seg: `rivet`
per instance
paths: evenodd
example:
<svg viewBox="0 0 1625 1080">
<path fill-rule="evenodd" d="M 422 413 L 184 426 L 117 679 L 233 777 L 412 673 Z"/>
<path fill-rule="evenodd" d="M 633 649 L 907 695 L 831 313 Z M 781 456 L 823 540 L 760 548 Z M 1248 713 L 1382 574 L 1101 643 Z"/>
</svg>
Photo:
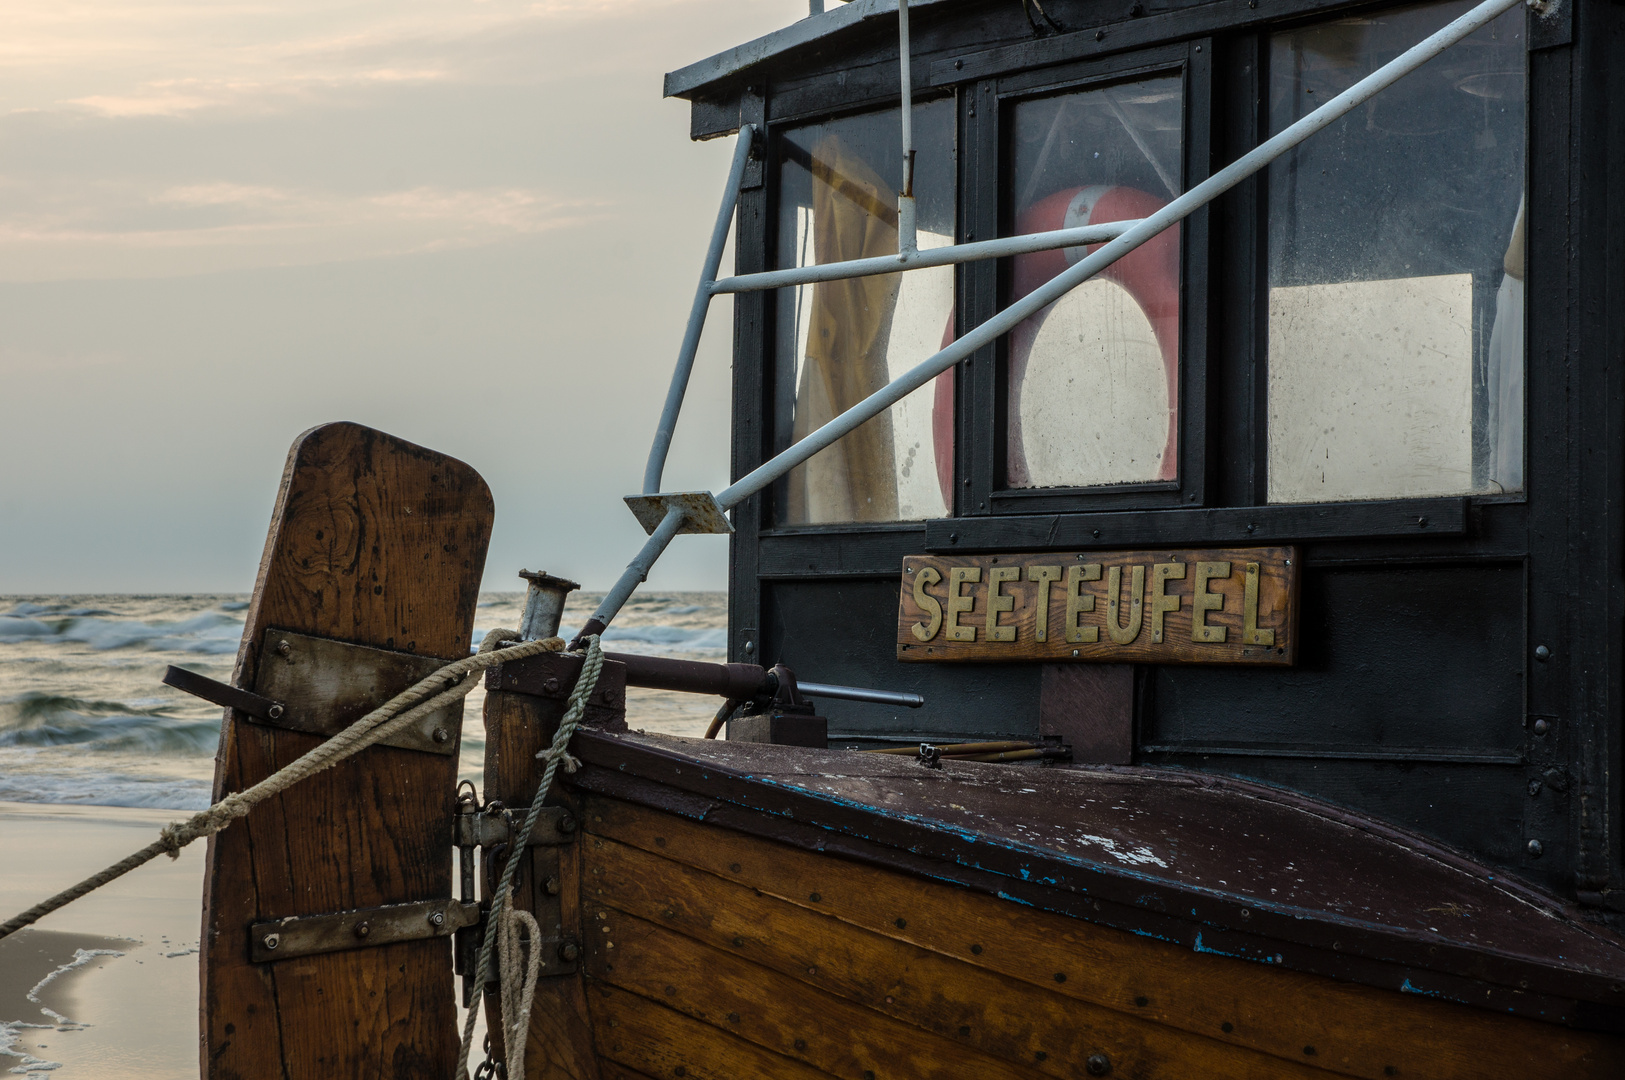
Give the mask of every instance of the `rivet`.
<svg viewBox="0 0 1625 1080">
<path fill-rule="evenodd" d="M 1221 1031 L 1227 1034 L 1233 1032 L 1233 1024 L 1228 1021 L 1221 1023 Z"/>
<path fill-rule="evenodd" d="M 1419 528 L 1425 528 L 1428 524 L 1428 519 L 1424 516 L 1418 518 L 1417 524 Z"/>
<path fill-rule="evenodd" d="M 443 913 L 439 911 L 434 911 L 429 914 L 428 919 L 431 925 L 437 927 L 442 927 L 445 921 L 445 917 Z"/>
<path fill-rule="evenodd" d="M 1092 1076 L 1103 1076 L 1109 1074 L 1111 1070 L 1111 1065 L 1108 1055 L 1098 1053 L 1089 1056 L 1085 1062 L 1086 1072 Z"/>
<path fill-rule="evenodd" d="M 899 917 L 895 921 L 895 925 L 900 929 L 906 928 L 907 923 L 904 918 Z"/>
<path fill-rule="evenodd" d="M 1096 31 L 1095 40 L 1099 42 L 1104 40 L 1106 36 L 1106 32 L 1102 29 Z"/>
<path fill-rule="evenodd" d="M 814 892 L 808 895 L 811 902 L 818 903 L 821 899 L 821 894 Z"/>
<path fill-rule="evenodd" d="M 577 824 L 573 816 L 567 814 L 560 818 L 557 827 L 559 832 L 566 834 L 571 834 L 575 832 L 577 828 Z"/>
<path fill-rule="evenodd" d="M 1139 1007 L 1146 1007 L 1149 1003 L 1149 999 L 1144 996 L 1137 996 L 1134 1000 L 1134 1004 Z"/>
<path fill-rule="evenodd" d="M 793 1042 L 794 1048 L 798 1051 L 804 1051 L 807 1045 L 805 1040 L 798 1038 Z"/>
<path fill-rule="evenodd" d="M 369 936 L 370 932 L 370 923 L 367 921 L 362 921 L 354 927 L 354 935 L 358 938 L 365 938 Z"/>
<path fill-rule="evenodd" d="M 274 950 L 278 948 L 280 943 L 280 935 L 277 933 L 267 933 L 262 940 L 264 947 L 268 950 Z"/>
<path fill-rule="evenodd" d="M 1059 983 L 1064 983 L 1067 977 L 1065 973 L 1059 972 L 1054 974 L 1054 980 Z"/>
<path fill-rule="evenodd" d="M 449 740 L 449 731 L 444 728 L 435 728 L 432 733 L 432 738 L 435 743 L 442 744 Z"/>
<path fill-rule="evenodd" d="M 980 955 L 983 951 L 982 945 L 974 944 L 971 948 L 971 952 L 976 955 Z"/>
<path fill-rule="evenodd" d="M 543 682 L 543 691 L 550 694 L 558 693 L 561 688 L 561 684 L 559 679 L 555 677 L 550 677 Z"/>
<path fill-rule="evenodd" d="M 1075 648 L 1072 652 L 1072 657 L 1078 657 L 1081 655 L 1081 651 Z"/>
<path fill-rule="evenodd" d="M 963 61 L 957 58 L 954 62 L 954 66 L 956 70 L 960 70 L 963 66 Z"/>
<path fill-rule="evenodd" d="M 1098 528 L 1092 530 L 1092 537 L 1096 539 L 1100 538 L 1101 532 Z"/>
<path fill-rule="evenodd" d="M 1543 853 L 1543 845 L 1541 841 L 1537 839 L 1530 839 L 1527 844 L 1527 850 L 1529 855 L 1534 858 L 1539 858 Z"/>
<path fill-rule="evenodd" d="M 573 962 L 580 956 L 580 951 L 577 945 L 572 941 L 565 941 L 560 944 L 557 951 L 560 959 L 565 962 Z"/>
<path fill-rule="evenodd" d="M 959 534 L 955 533 L 951 533 L 949 537 L 950 543 L 957 543 L 959 539 Z"/>
<path fill-rule="evenodd" d="M 555 896 L 559 894 L 560 890 L 560 883 L 558 877 L 554 876 L 550 876 L 544 880 L 544 891 L 551 896 Z"/>
<path fill-rule="evenodd" d="M 1549 724 L 1547 720 L 1543 718 L 1538 718 L 1534 721 L 1533 728 L 1535 735 L 1545 735 L 1549 729 Z"/>
<path fill-rule="evenodd" d="M 727 1020 L 731 1023 L 736 1024 L 740 1023 L 740 1016 L 736 1013 L 729 1013 L 727 1016 Z"/>
<path fill-rule="evenodd" d="M 1535 648 L 1534 654 L 1537 661 L 1545 662 L 1551 657 L 1551 651 L 1546 645 L 1540 645 Z"/>
</svg>

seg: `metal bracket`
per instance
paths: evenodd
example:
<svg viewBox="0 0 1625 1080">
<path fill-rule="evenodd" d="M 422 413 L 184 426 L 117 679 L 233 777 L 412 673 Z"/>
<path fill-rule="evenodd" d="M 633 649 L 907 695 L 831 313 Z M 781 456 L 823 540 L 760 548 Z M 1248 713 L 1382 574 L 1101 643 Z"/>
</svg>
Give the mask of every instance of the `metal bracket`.
<svg viewBox="0 0 1625 1080">
<path fill-rule="evenodd" d="M 333 735 L 444 665 L 442 659 L 331 640 L 272 628 L 264 632 L 253 692 L 282 705 L 280 717 L 253 716 L 254 722 L 319 735 Z M 461 702 L 427 715 L 411 727 L 382 740 L 380 744 L 450 756 L 458 751 Z"/>
<path fill-rule="evenodd" d="M 680 507 L 684 513 L 684 521 L 677 531 L 678 535 L 689 534 L 731 534 L 734 530 L 723 509 L 712 493 L 702 491 L 653 494 L 627 496 L 624 500 L 647 533 L 652 534 L 661 523 L 672 506 Z"/>
<path fill-rule="evenodd" d="M 291 917 L 254 923 L 249 930 L 250 961 L 262 963 L 385 944 L 449 936 L 459 929 L 477 924 L 480 918 L 479 905 L 448 899 L 440 899 L 320 915 Z"/>
<path fill-rule="evenodd" d="M 488 849 L 510 842 L 514 829 L 528 813 L 529 807 L 488 809 L 474 814 L 459 814 L 455 816 L 456 847 L 480 846 Z M 527 846 L 557 846 L 569 844 L 577 838 L 578 822 L 566 807 L 542 807 Z"/>
</svg>

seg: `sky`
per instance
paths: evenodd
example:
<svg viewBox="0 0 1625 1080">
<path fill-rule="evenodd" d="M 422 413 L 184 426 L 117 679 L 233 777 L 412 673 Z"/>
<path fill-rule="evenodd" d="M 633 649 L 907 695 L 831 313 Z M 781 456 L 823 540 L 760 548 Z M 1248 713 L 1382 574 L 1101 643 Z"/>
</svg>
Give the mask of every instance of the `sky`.
<svg viewBox="0 0 1625 1080">
<path fill-rule="evenodd" d="M 636 492 L 732 152 L 732 138 L 690 143 L 687 102 L 661 99 L 662 74 L 804 17 L 807 0 L 278 0 L 274 3 L 189 0 L 0 0 L 0 318 L 0 593 L 250 591 L 288 445 L 305 428 L 342 418 L 370 425 L 468 461 L 491 484 L 497 511 L 485 588 L 519 589 L 518 569 L 546 569 L 603 589 L 615 578 L 644 537 L 620 497 Z M 727 486 L 730 304 L 715 302 L 665 479 L 668 491 Z M 679 537 L 649 579 L 653 589 L 724 589 L 726 539 Z"/>
</svg>

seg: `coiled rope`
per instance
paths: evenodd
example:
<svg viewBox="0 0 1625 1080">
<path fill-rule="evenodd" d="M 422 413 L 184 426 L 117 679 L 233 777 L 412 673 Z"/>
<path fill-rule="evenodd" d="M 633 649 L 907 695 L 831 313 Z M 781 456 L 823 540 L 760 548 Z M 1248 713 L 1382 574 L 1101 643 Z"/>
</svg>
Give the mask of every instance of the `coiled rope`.
<svg viewBox="0 0 1625 1080">
<path fill-rule="evenodd" d="M 120 861 L 0 924 L 0 940 L 164 853 L 176 859 L 181 849 L 197 839 L 221 831 L 260 803 L 405 728 L 430 713 L 461 700 L 478 684 L 481 671 L 499 663 L 563 649 L 565 643 L 557 637 L 503 646 L 520 638 L 517 630 L 497 629 L 486 634 L 477 653 L 442 667 L 272 775 L 241 792 L 231 794 L 186 821 L 172 823 L 161 830 L 159 839 Z"/>
<path fill-rule="evenodd" d="M 566 752 L 567 744 L 585 712 L 588 699 L 597 685 L 604 659 L 597 634 L 586 638 L 587 649 L 581 672 L 569 697 L 567 709 L 549 748 L 536 755 L 547 763 L 524 822 L 510 843 L 510 850 L 491 903 L 487 933 L 483 936 L 478 957 L 475 986 L 482 990 L 490 978 L 493 951 L 499 936 L 510 933 L 517 935 L 518 926 L 508 924 L 506 906 L 515 874 L 524 857 L 528 842 L 560 764 L 573 774 L 580 763 Z M 504 1045 L 507 1050 L 507 1075 L 513 1080 L 522 1080 L 525 1042 L 536 976 L 521 971 L 516 959 L 512 966 L 505 964 L 500 991 L 504 1012 Z M 459 1053 L 456 1080 L 468 1080 L 468 1064 L 479 1007 L 479 996 L 468 1009 Z M 536 929 L 531 929 L 531 968 L 539 966 L 540 937 Z M 515 1003 L 512 1016 L 507 1012 L 510 1000 Z"/>
</svg>

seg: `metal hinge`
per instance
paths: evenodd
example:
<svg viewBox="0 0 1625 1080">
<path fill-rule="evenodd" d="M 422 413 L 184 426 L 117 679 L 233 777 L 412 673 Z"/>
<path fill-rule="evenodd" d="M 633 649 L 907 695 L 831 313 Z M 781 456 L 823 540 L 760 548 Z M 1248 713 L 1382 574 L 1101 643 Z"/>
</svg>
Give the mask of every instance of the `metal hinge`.
<svg viewBox="0 0 1625 1080">
<path fill-rule="evenodd" d="M 460 813 L 455 816 L 455 846 L 461 848 L 482 847 L 489 848 L 509 843 L 515 831 L 522 823 L 530 808 L 524 806 L 509 808 L 496 806 L 473 813 Z M 576 838 L 578 824 L 573 814 L 564 807 L 543 807 L 529 838 L 528 846 L 553 846 L 570 844 Z"/>
<path fill-rule="evenodd" d="M 261 963 L 400 942 L 449 936 L 459 929 L 477 924 L 481 917 L 478 905 L 447 898 L 308 916 L 294 916 L 254 923 L 250 928 L 250 960 Z"/>
</svg>

